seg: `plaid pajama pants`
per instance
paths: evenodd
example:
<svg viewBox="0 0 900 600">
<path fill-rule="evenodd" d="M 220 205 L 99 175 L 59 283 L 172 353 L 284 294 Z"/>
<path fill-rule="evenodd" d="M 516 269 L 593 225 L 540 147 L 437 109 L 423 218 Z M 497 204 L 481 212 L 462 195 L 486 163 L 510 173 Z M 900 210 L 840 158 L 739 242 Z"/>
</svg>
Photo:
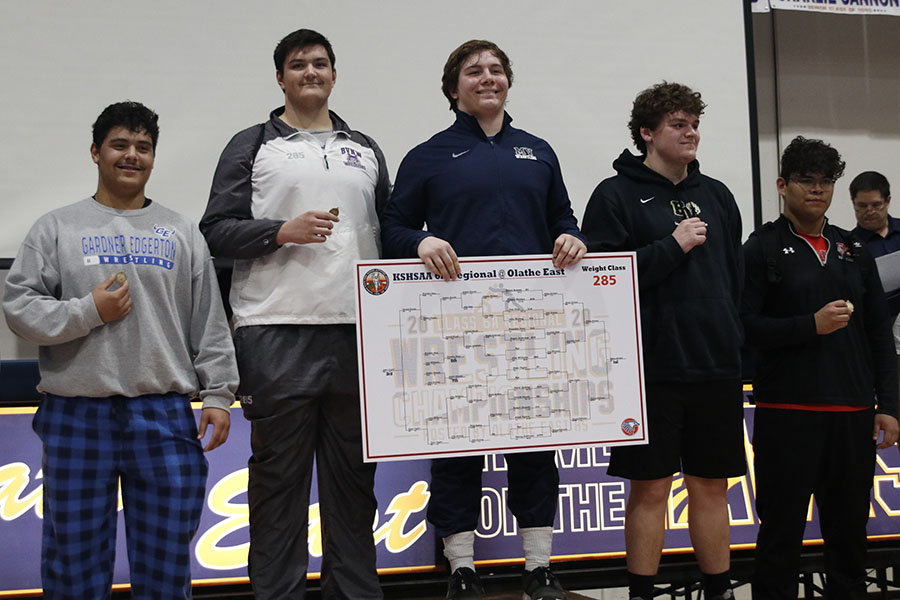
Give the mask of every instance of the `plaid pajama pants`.
<svg viewBox="0 0 900 600">
<path fill-rule="evenodd" d="M 133 598 L 190 598 L 190 542 L 198 528 L 204 500 L 208 466 L 198 439 L 195 420 L 187 396 L 172 393 L 128 398 L 120 396 L 102 398 L 46 396 L 35 415 L 32 426 L 43 443 L 44 508 L 41 569 L 45 598 L 99 599 L 111 596 L 115 547 L 118 485 L 121 480 L 131 585 Z"/>
</svg>

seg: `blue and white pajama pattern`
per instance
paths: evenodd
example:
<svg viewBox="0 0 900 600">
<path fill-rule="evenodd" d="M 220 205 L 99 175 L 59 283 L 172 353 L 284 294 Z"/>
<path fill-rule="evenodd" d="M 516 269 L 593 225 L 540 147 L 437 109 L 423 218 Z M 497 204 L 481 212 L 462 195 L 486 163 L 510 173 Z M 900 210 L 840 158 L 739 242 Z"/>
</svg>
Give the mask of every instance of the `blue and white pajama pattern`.
<svg viewBox="0 0 900 600">
<path fill-rule="evenodd" d="M 178 393 L 135 397 L 73 398 L 46 395 L 33 419 L 33 428 L 43 442 L 44 513 L 41 569 L 45 598 L 110 598 L 115 552 L 118 483 L 121 478 L 132 594 L 134 598 L 190 598 L 190 542 L 198 528 L 204 500 L 208 466 L 198 439 L 196 424 L 188 398 Z"/>
</svg>

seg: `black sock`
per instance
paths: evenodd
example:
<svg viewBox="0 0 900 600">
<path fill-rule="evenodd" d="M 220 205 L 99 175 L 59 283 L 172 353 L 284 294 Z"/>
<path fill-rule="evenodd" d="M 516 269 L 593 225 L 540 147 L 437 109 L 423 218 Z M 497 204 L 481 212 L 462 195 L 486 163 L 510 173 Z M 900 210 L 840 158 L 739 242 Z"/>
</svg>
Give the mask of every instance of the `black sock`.
<svg viewBox="0 0 900 600">
<path fill-rule="evenodd" d="M 704 598 L 710 600 L 723 595 L 727 591 L 731 589 L 730 570 L 717 574 L 709 574 L 703 573 Z"/>
<path fill-rule="evenodd" d="M 629 599 L 634 599 L 639 598 L 643 600 L 652 600 L 654 596 L 654 589 L 655 575 L 639 575 L 628 572 Z"/>
</svg>

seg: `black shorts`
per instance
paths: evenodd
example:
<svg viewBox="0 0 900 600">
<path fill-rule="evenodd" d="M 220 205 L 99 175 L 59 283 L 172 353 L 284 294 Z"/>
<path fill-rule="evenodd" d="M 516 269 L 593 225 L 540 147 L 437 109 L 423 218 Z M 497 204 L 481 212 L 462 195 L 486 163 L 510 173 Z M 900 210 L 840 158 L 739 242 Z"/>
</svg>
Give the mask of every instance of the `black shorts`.
<svg viewBox="0 0 900 600">
<path fill-rule="evenodd" d="M 724 478 L 741 476 L 746 473 L 743 418 L 743 397 L 741 380 L 736 379 L 693 383 L 648 383 L 646 396 L 649 440 L 648 445 L 613 447 L 608 471 L 610 475 L 636 480 L 652 480 L 664 478 L 678 472 L 703 478 Z"/>
</svg>

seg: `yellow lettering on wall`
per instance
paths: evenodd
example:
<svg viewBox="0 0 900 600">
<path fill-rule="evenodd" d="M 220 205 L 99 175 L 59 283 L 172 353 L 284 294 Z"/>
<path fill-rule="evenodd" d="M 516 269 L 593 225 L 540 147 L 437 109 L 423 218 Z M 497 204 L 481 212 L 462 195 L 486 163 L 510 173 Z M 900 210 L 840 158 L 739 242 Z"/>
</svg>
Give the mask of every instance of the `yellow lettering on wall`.
<svg viewBox="0 0 900 600">
<path fill-rule="evenodd" d="M 667 510 L 667 529 L 683 529 L 688 527 L 690 507 L 689 496 L 686 479 L 682 476 L 674 477 L 671 486 Z M 737 507 L 746 517 L 735 519 L 732 514 L 732 505 L 730 499 L 728 505 L 730 525 L 754 525 L 750 494 L 750 484 L 746 475 L 741 477 L 728 478 L 726 490 L 730 490 L 735 487 L 740 488 L 742 503 Z"/>
<path fill-rule="evenodd" d="M 900 488 L 900 468 L 895 468 L 888 466 L 880 455 L 876 455 L 876 466 L 880 468 L 884 474 L 876 474 L 874 478 L 874 498 L 888 516 L 893 517 L 900 515 L 900 498 L 897 493 Z M 874 511 L 870 511 L 870 516 L 874 516 Z"/>
<path fill-rule="evenodd" d="M 425 533 L 427 527 L 424 520 L 408 531 L 406 531 L 406 525 L 411 515 L 424 509 L 427 505 L 430 495 L 426 481 L 418 481 L 411 486 L 408 492 L 398 494 L 393 498 L 385 512 L 392 515 L 388 521 L 376 530 L 374 536 L 376 544 L 384 539 L 386 549 L 393 553 L 399 553 L 408 548 Z"/>
<path fill-rule="evenodd" d="M 685 480 L 683 475 L 673 478 L 671 485 L 669 499 L 667 505 L 667 527 L 670 529 L 682 529 L 688 527 L 688 494 Z"/>
<path fill-rule="evenodd" d="M 729 514 L 729 522 L 731 526 L 740 525 L 738 526 L 751 525 L 755 523 L 748 475 L 738 477 L 728 478 L 728 491 L 735 487 L 739 488 L 742 501 L 741 512 L 744 516 L 739 518 L 735 517 L 733 511 L 734 508 L 730 501 L 728 506 Z"/>
<path fill-rule="evenodd" d="M 246 567 L 249 547 L 247 542 L 228 546 L 224 541 L 227 537 L 249 526 L 249 516 L 247 504 L 232 501 L 235 497 L 246 493 L 248 482 L 248 469 L 243 469 L 226 475 L 210 489 L 206 503 L 212 512 L 224 518 L 204 532 L 198 538 L 195 551 L 198 562 L 206 568 L 218 570 L 230 570 Z M 397 494 L 391 501 L 385 513 L 391 517 L 374 532 L 375 544 L 383 540 L 389 552 L 398 553 L 410 548 L 425 532 L 427 527 L 424 519 L 411 528 L 408 523 L 411 516 L 426 508 L 430 495 L 426 481 L 418 481 L 411 486 L 407 492 Z M 311 555 L 317 557 L 323 556 L 320 505 L 315 503 L 309 506 L 308 550 Z"/>
<path fill-rule="evenodd" d="M 225 476 L 210 489 L 207 499 L 207 503 L 211 511 L 225 518 L 201 534 L 196 543 L 195 553 L 198 562 L 206 568 L 218 570 L 230 570 L 246 567 L 248 563 L 249 542 L 232 545 L 223 545 L 223 539 L 249 526 L 249 512 L 247 504 L 234 502 L 233 497 L 246 493 L 248 485 L 248 469 L 241 469 Z M 308 541 L 310 553 L 318 558 L 322 555 L 322 543 L 318 503 L 309 506 L 309 528 Z"/>
<path fill-rule="evenodd" d="M 0 466 L 0 518 L 7 521 L 11 521 L 21 516 L 33 507 L 38 518 L 43 518 L 42 507 L 43 486 L 39 486 L 23 497 L 24 490 L 30 482 L 30 468 L 26 464 L 18 462 Z M 41 477 L 40 471 L 35 479 Z"/>
<path fill-rule="evenodd" d="M 248 484 L 248 469 L 241 469 L 225 476 L 213 486 L 208 495 L 207 503 L 211 511 L 225 518 L 204 532 L 197 541 L 195 551 L 198 562 L 203 566 L 210 569 L 226 570 L 246 567 L 249 548 L 249 542 L 230 546 L 219 545 L 225 537 L 249 525 L 249 514 L 247 504 L 231 502 L 235 496 L 246 493 Z"/>
<path fill-rule="evenodd" d="M 309 520 L 308 541 L 309 552 L 312 556 L 321 557 L 323 552 L 322 547 L 321 522 L 319 503 L 314 503 L 309 506 L 308 518 Z"/>
</svg>

